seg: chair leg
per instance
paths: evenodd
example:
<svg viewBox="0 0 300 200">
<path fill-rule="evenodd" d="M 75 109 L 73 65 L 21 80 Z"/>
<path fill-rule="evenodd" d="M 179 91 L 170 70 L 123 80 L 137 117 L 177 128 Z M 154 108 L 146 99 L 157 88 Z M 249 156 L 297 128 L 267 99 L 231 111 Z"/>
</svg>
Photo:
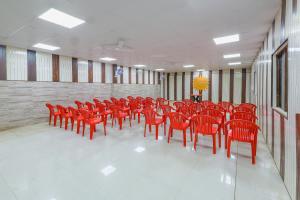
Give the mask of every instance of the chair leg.
<svg viewBox="0 0 300 200">
<path fill-rule="evenodd" d="M 170 143 L 170 140 L 172 129 L 173 128 L 169 127 L 168 138 L 168 143 Z"/>
<path fill-rule="evenodd" d="M 164 136 L 166 136 L 166 121 L 164 124 Z"/>
<path fill-rule="evenodd" d="M 84 136 L 85 130 L 85 122 L 83 122 L 83 129 L 82 136 Z"/>
<path fill-rule="evenodd" d="M 71 128 L 72 132 L 74 128 L 74 120 L 75 119 L 71 118 Z"/>
<path fill-rule="evenodd" d="M 140 123 L 140 113 L 138 113 L 138 123 Z"/>
<path fill-rule="evenodd" d="M 194 144 L 194 149 L 196 152 L 196 148 L 198 140 L 198 135 L 199 134 L 195 133 Z"/>
<path fill-rule="evenodd" d="M 68 117 L 65 117 L 65 130 L 67 130 L 68 126 Z"/>
<path fill-rule="evenodd" d="M 190 125 L 190 139 L 192 143 L 193 141 L 193 135 L 192 137 L 193 134 L 192 129 L 192 125 Z"/>
<path fill-rule="evenodd" d="M 216 134 L 215 134 L 211 137 L 213 137 L 213 154 L 216 154 Z"/>
<path fill-rule="evenodd" d="M 144 130 L 144 137 L 146 137 L 146 123 L 145 121 Z"/>
<path fill-rule="evenodd" d="M 219 130 L 218 135 L 218 140 L 219 148 L 221 148 L 221 132 Z"/>
<path fill-rule="evenodd" d="M 56 126 L 57 122 L 57 116 L 55 114 L 54 119 L 54 126 Z"/>
<path fill-rule="evenodd" d="M 186 146 L 186 130 L 187 129 L 183 130 L 183 144 L 185 148 Z"/>
<path fill-rule="evenodd" d="M 152 132 L 151 125 L 150 123 L 149 125 L 149 132 L 151 133 Z"/>
<path fill-rule="evenodd" d="M 105 122 L 103 123 L 104 129 L 104 134 L 106 137 L 106 123 Z"/>
<path fill-rule="evenodd" d="M 80 130 L 80 126 L 81 120 L 77 120 L 77 134 L 79 134 Z"/>
<path fill-rule="evenodd" d="M 93 135 L 95 128 L 96 125 L 94 124 L 90 124 L 90 140 L 94 139 L 93 138 Z"/>
<path fill-rule="evenodd" d="M 158 140 L 158 125 L 156 125 L 156 140 Z"/>
<path fill-rule="evenodd" d="M 231 149 L 231 138 L 228 138 L 227 145 L 227 157 L 230 158 L 230 155 L 231 151 L 230 153 Z"/>
<path fill-rule="evenodd" d="M 50 111 L 49 118 L 49 125 L 51 125 L 51 120 L 52 116 Z"/>
<path fill-rule="evenodd" d="M 122 126 L 123 122 L 122 118 L 119 118 L 119 129 L 122 130 Z"/>
<path fill-rule="evenodd" d="M 255 159 L 256 155 L 255 157 L 255 146 L 254 142 L 251 142 L 252 158 L 252 164 L 255 164 L 256 160 Z"/>
<path fill-rule="evenodd" d="M 227 147 L 228 145 L 228 138 L 226 133 L 224 134 L 225 138 L 225 143 L 224 141 L 225 149 L 229 148 Z"/>
<path fill-rule="evenodd" d="M 60 115 L 60 128 L 62 128 L 62 117 Z"/>
</svg>

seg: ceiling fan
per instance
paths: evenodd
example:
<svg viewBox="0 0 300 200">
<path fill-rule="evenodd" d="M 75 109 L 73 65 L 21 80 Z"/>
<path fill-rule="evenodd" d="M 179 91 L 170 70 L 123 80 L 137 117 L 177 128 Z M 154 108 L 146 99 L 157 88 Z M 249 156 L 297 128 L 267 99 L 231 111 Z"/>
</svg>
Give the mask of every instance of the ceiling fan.
<svg viewBox="0 0 300 200">
<path fill-rule="evenodd" d="M 133 51 L 133 48 L 129 46 L 128 47 L 125 43 L 125 40 L 121 39 L 120 38 L 117 42 L 117 43 L 112 44 L 108 44 L 102 45 L 102 48 L 105 50 L 117 51 L 122 52 L 129 52 Z"/>
</svg>

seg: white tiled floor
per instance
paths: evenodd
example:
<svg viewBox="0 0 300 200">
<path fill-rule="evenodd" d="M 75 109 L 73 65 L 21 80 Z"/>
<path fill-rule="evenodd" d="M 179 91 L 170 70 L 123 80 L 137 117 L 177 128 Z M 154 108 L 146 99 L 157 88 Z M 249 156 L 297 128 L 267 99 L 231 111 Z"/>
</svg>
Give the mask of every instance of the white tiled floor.
<svg viewBox="0 0 300 200">
<path fill-rule="evenodd" d="M 187 148 L 183 148 L 181 133 L 176 132 L 169 145 L 160 127 L 160 141 L 154 141 L 154 128 L 152 134 L 147 133 L 147 137 L 143 138 L 143 126 L 134 122 L 131 129 L 126 122 L 123 131 L 108 126 L 108 136 L 103 136 L 103 127 L 99 125 L 93 141 L 69 131 L 54 127 L 50 127 L 45 123 L 11 130 L 0 133 L 0 199 L 7 200 L 106 200 L 133 200 L 138 199 L 189 200 L 198 199 L 221 200 L 233 199 L 246 200 L 290 199 L 288 195 L 262 137 L 260 136 L 256 166 L 251 164 L 250 149 L 248 145 L 233 143 L 231 159 L 227 159 L 224 148 L 218 149 L 216 155 L 212 155 L 211 144 L 211 138 L 200 137 L 200 146 L 195 153 L 192 149 L 192 145 L 189 141 Z"/>
</svg>

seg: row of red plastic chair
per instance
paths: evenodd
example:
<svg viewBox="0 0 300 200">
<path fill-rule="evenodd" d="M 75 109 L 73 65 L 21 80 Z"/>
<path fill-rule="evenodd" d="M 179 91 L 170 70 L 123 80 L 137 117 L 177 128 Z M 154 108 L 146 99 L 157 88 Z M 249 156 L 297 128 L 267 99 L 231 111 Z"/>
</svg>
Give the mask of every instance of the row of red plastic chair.
<svg viewBox="0 0 300 200">
<path fill-rule="evenodd" d="M 94 131 L 96 131 L 96 124 L 103 123 L 104 129 L 104 133 L 106 136 L 106 127 L 108 115 L 112 120 L 112 127 L 117 119 L 121 130 L 124 119 L 128 118 L 131 127 L 131 120 L 138 115 L 138 124 L 142 113 L 145 117 L 144 135 L 146 138 L 146 126 L 149 125 L 149 131 L 151 131 L 151 126 L 155 124 L 156 130 L 156 139 L 158 139 L 158 126 L 164 124 L 164 135 L 166 135 L 166 125 L 169 118 L 170 124 L 168 134 L 168 144 L 173 134 L 173 130 L 183 130 L 183 143 L 186 147 L 186 132 L 189 127 L 191 140 L 192 142 L 194 133 L 194 149 L 196 149 L 198 138 L 198 134 L 211 135 L 213 139 L 213 153 L 216 154 L 216 136 L 218 135 L 219 148 L 221 145 L 221 129 L 225 137 L 225 148 L 227 148 L 227 157 L 230 153 L 231 142 L 236 141 L 247 142 L 251 143 L 252 149 L 252 163 L 255 163 L 256 148 L 257 140 L 258 126 L 255 124 L 256 118 L 255 114 L 256 110 L 256 105 L 246 103 L 235 107 L 230 102 L 222 102 L 215 104 L 209 101 L 204 101 L 199 103 L 195 103 L 189 99 L 174 103 L 175 108 L 171 107 L 169 101 L 162 98 L 158 98 L 154 101 L 152 97 L 136 97 L 128 96 L 127 99 L 123 98 L 118 99 L 113 97 L 109 100 L 100 101 L 97 98 L 93 99 L 94 103 L 88 102 L 84 103 L 79 101 L 74 101 L 78 108 L 70 107 L 66 108 L 60 105 L 54 106 L 50 104 L 46 104 L 50 111 L 49 124 L 51 124 L 52 115 L 54 119 L 54 127 L 58 116 L 60 120 L 60 127 L 62 127 L 62 120 L 65 119 L 65 129 L 67 129 L 70 118 L 73 130 L 75 120 L 77 123 L 77 134 L 80 130 L 81 122 L 83 127 L 82 134 L 84 134 L 86 124 L 90 125 L 90 139 L 92 140 Z M 226 115 L 228 112 L 231 120 L 226 122 Z M 162 110 L 162 114 L 158 113 Z"/>
</svg>

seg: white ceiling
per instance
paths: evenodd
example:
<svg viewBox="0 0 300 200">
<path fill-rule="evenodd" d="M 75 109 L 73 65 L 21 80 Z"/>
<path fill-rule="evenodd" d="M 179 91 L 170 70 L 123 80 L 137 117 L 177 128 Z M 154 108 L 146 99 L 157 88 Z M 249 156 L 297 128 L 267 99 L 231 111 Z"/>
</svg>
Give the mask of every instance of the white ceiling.
<svg viewBox="0 0 300 200">
<path fill-rule="evenodd" d="M 223 59 L 223 54 L 241 53 L 241 59 L 231 59 L 230 61 L 242 60 L 244 67 L 249 67 L 253 61 L 265 37 L 274 17 L 280 6 L 280 0 L 128 0 L 38 0 L 0 0 L 0 43 L 2 44 L 31 49 L 33 44 L 41 42 L 61 47 L 55 54 L 71 56 L 94 60 L 107 56 L 118 58 L 116 63 L 128 66 L 136 64 L 146 64 L 149 69 L 164 68 L 170 71 L 183 71 L 182 64 L 195 64 L 199 69 L 220 68 L 226 68 L 229 61 Z M 62 11 L 85 20 L 86 23 L 73 29 L 68 29 L 36 18 L 51 7 Z M 212 39 L 221 36 L 229 35 L 239 33 L 241 41 L 237 43 L 216 46 Z M 119 39 L 124 40 L 126 46 L 132 47 L 132 51 L 115 51 L 105 45 L 117 43 Z"/>
</svg>

